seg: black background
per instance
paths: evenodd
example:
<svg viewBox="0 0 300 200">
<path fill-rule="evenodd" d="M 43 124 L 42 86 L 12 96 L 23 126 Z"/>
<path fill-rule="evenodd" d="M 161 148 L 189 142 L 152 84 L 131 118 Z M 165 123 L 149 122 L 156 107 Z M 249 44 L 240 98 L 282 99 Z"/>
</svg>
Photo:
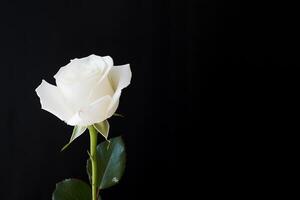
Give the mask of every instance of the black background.
<svg viewBox="0 0 300 200">
<path fill-rule="evenodd" d="M 101 193 L 103 199 L 156 199 L 160 198 L 175 199 L 184 187 L 188 187 L 187 198 L 191 192 L 207 192 L 211 195 L 220 194 L 214 188 L 219 185 L 230 185 L 232 171 L 244 173 L 243 169 L 247 169 L 246 175 L 238 176 L 236 184 L 256 174 L 256 168 L 264 164 L 261 145 L 269 137 L 258 134 L 266 129 L 257 128 L 262 124 L 266 125 L 272 101 L 269 97 L 273 84 L 272 79 L 282 80 L 283 75 L 274 77 L 275 67 L 292 64 L 291 41 L 292 27 L 282 6 L 246 5 L 243 9 L 239 2 L 216 1 L 180 1 L 175 0 L 163 1 L 118 0 L 78 1 L 10 1 L 2 1 L 0 8 L 1 23 L 0 39 L 1 71 L 0 86 L 1 92 L 0 187 L 1 199 L 7 200 L 34 199 L 44 200 L 50 199 L 56 183 L 66 178 L 74 177 L 87 181 L 85 166 L 89 144 L 88 133 L 81 136 L 65 151 L 61 153 L 60 149 L 69 139 L 72 129 L 54 116 L 40 109 L 39 100 L 34 90 L 40 83 L 42 79 L 54 84 L 53 75 L 71 59 L 95 54 L 103 56 L 110 55 L 117 65 L 130 63 L 133 74 L 131 85 L 123 91 L 118 112 L 127 117 L 111 119 L 111 136 L 123 135 L 127 149 L 127 168 L 120 184 Z M 181 177 L 190 181 L 180 181 Z M 192 184 L 196 189 L 191 189 Z"/>
<path fill-rule="evenodd" d="M 34 91 L 43 78 L 53 84 L 53 76 L 59 68 L 67 64 L 70 59 L 83 57 L 93 54 L 104 56 L 109 55 L 113 58 L 116 65 L 130 63 L 133 74 L 132 83 L 123 93 L 118 112 L 124 114 L 126 118 L 111 118 L 111 136 L 123 135 L 126 144 L 128 157 L 126 171 L 121 184 L 102 192 L 103 199 L 149 199 L 166 196 L 172 193 L 174 189 L 168 189 L 168 185 L 173 185 L 178 173 L 176 169 L 176 155 L 180 121 L 186 108 L 187 66 L 189 61 L 187 49 L 189 44 L 193 45 L 194 32 L 187 33 L 187 20 L 194 17 L 188 15 L 188 3 L 160 1 L 131 1 L 111 0 L 106 1 L 9 1 L 1 5 L 1 80 L 1 137 L 0 150 L 1 160 L 0 171 L 1 199 L 9 200 L 32 199 L 50 199 L 56 183 L 66 178 L 78 178 L 88 181 L 85 168 L 89 143 L 89 135 L 85 134 L 79 138 L 65 151 L 61 153 L 60 149 L 70 138 L 72 129 L 54 116 L 40 109 L 40 102 Z M 202 85 L 206 84 L 205 80 L 199 79 Z"/>
</svg>

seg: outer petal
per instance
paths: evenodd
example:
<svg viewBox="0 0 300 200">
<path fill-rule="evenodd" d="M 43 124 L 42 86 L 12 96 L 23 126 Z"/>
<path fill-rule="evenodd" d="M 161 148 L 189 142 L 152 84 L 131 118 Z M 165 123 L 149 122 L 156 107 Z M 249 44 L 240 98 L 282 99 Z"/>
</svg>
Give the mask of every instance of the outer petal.
<svg viewBox="0 0 300 200">
<path fill-rule="evenodd" d="M 130 83 L 132 75 L 129 64 L 125 65 L 119 66 L 114 66 L 110 71 L 109 75 L 108 75 L 112 85 L 115 91 L 114 96 L 113 94 L 112 100 L 108 108 L 108 118 L 112 116 L 115 112 L 118 106 L 119 102 L 119 97 L 120 99 L 122 89 L 128 86 Z"/>
<path fill-rule="evenodd" d="M 91 104 L 87 107 L 81 110 L 77 113 L 67 122 L 69 125 L 73 125 L 86 126 L 101 122 L 107 119 L 106 111 L 112 99 L 109 95 L 108 95 L 99 99 Z"/>
<path fill-rule="evenodd" d="M 72 115 L 72 111 L 68 106 L 64 99 L 64 98 L 57 87 L 50 84 L 43 80 L 41 84 L 35 90 L 40 99 L 41 104 L 42 108 L 43 109 L 53 114 L 63 121 L 66 121 L 70 119 Z"/>
</svg>

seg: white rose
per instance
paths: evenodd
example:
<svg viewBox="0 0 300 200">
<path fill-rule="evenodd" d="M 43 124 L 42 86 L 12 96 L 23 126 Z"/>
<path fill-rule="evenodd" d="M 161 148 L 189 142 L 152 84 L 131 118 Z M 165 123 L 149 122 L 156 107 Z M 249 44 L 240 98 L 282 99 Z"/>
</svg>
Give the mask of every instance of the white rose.
<svg viewBox="0 0 300 200">
<path fill-rule="evenodd" d="M 112 58 L 108 56 L 102 57 L 94 55 L 89 56 L 84 58 L 71 60 L 71 62 L 60 69 L 54 77 L 56 81 L 56 86 L 50 84 L 43 80 L 36 90 L 37 95 L 39 96 L 42 108 L 43 109 L 53 114 L 68 124 L 73 126 L 77 125 L 82 126 L 86 126 L 101 122 L 112 116 L 115 112 L 118 106 L 122 89 L 126 87 L 130 84 L 132 74 L 130 68 L 129 64 L 120 66 L 113 66 L 113 62 Z"/>
</svg>

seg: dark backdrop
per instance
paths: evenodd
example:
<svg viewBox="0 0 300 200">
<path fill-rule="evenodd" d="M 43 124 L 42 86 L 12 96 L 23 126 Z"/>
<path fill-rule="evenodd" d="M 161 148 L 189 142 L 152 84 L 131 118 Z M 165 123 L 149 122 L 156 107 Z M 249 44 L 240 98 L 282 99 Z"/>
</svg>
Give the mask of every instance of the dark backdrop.
<svg viewBox="0 0 300 200">
<path fill-rule="evenodd" d="M 36 199 L 50 199 L 56 183 L 66 178 L 74 177 L 88 181 L 85 168 L 89 143 L 89 135 L 85 134 L 79 138 L 65 151 L 61 153 L 60 149 L 70 138 L 72 129 L 54 116 L 40 109 L 40 104 L 35 89 L 43 79 L 54 83 L 53 75 L 71 59 L 95 54 L 104 56 L 109 54 L 117 65 L 130 63 L 133 74 L 132 83 L 123 93 L 118 112 L 126 116 L 126 119 L 118 118 L 111 119 L 111 136 L 123 135 L 126 144 L 128 157 L 126 172 L 120 184 L 103 192 L 102 199 L 151 199 L 169 195 L 175 189 L 166 187 L 173 184 L 177 176 L 176 165 L 177 137 L 181 133 L 179 129 L 181 118 L 187 117 L 182 114 L 186 109 L 187 66 L 195 63 L 188 58 L 193 52 L 188 53 L 188 45 L 193 45 L 193 38 L 197 33 L 192 30 L 188 33 L 189 20 L 193 23 L 193 13 L 188 14 L 189 7 L 186 2 L 160 1 L 121 0 L 75 1 L 12 1 L 2 1 L 0 14 L 1 64 L 1 128 L 0 151 L 1 160 L 0 171 L 0 198 L 5 200 Z M 200 78 L 200 86 L 206 84 L 206 80 Z M 194 8 L 190 7 L 194 13 Z"/>
<path fill-rule="evenodd" d="M 40 109 L 39 100 L 34 91 L 43 78 L 53 84 L 53 75 L 71 59 L 95 54 L 103 56 L 111 55 L 117 65 L 130 63 L 133 74 L 132 83 L 123 93 L 118 111 L 127 117 L 111 119 L 111 136 L 123 135 L 127 149 L 127 168 L 120 184 L 102 192 L 103 199 L 175 199 L 184 186 L 190 187 L 186 199 L 193 190 L 200 195 L 205 191 L 212 195 L 219 194 L 220 190 L 214 190 L 216 185 L 226 186 L 233 178 L 227 169 L 239 171 L 244 165 L 255 168 L 254 155 L 259 145 L 249 132 L 256 133 L 258 129 L 253 128 L 253 124 L 264 123 L 265 113 L 261 113 L 257 108 L 270 106 L 266 98 L 271 87 L 268 77 L 272 76 L 264 67 L 284 66 L 291 63 L 289 50 L 285 44 L 291 42 L 288 31 L 285 35 L 279 34 L 279 24 L 287 31 L 289 27 L 288 20 L 282 19 L 282 8 L 279 4 L 277 9 L 255 5 L 247 5 L 240 11 L 240 2 L 197 0 L 193 1 L 163 0 L 143 1 L 139 0 L 57 1 L 21 1 L 11 0 L 1 2 L 0 11 L 0 64 L 1 70 L 0 87 L 1 91 L 0 144 L 0 198 L 6 200 L 34 199 L 43 200 L 50 199 L 56 183 L 66 178 L 72 177 L 88 180 L 85 171 L 89 138 L 87 134 L 82 135 L 65 151 L 61 153 L 60 149 L 70 138 L 72 129 L 54 116 Z M 247 176 L 255 175 L 254 170 L 247 170 Z M 240 130 L 241 123 L 250 122 Z M 241 150 L 245 145 L 251 147 L 245 151 Z M 249 118 L 250 114 L 256 114 L 256 118 Z M 260 135 L 259 142 L 267 138 Z M 180 181 L 180 177 L 188 179 L 190 181 Z M 281 46 L 284 52 L 277 51 Z M 246 112 L 248 118 L 242 118 Z M 247 162 L 243 162 L 242 158 L 247 158 Z M 197 189 L 191 190 L 193 184 Z"/>
</svg>

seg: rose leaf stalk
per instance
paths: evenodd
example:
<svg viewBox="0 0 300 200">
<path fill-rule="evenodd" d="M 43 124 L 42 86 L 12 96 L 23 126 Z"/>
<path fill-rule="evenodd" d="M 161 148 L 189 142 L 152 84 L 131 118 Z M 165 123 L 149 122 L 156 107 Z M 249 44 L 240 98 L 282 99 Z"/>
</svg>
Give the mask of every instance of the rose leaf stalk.
<svg viewBox="0 0 300 200">
<path fill-rule="evenodd" d="M 92 200 L 97 200 L 97 154 L 96 156 L 97 148 L 97 132 L 93 126 L 92 125 L 88 127 L 90 135 L 90 157 L 92 168 Z"/>
</svg>

